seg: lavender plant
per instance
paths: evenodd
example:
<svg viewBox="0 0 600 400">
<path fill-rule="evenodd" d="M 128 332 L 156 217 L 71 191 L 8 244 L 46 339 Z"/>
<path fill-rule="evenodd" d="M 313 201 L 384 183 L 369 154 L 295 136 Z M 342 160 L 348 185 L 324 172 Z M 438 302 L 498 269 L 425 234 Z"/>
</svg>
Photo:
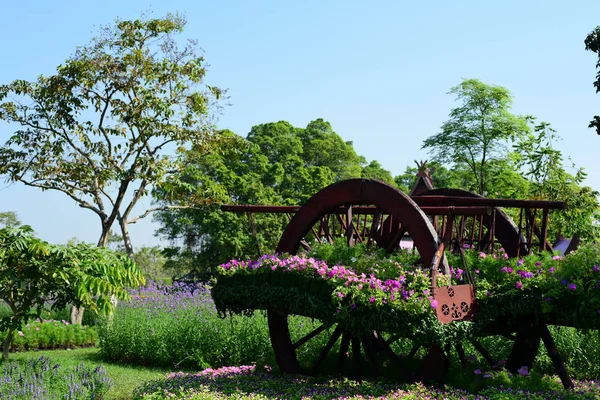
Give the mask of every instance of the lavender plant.
<svg viewBox="0 0 600 400">
<path fill-rule="evenodd" d="M 43 356 L 36 359 L 32 359 L 25 363 L 5 362 L 1 365 L 0 386 L 0 398 L 8 400 L 52 400 L 57 399 L 80 400 L 102 400 L 112 385 L 112 381 L 108 378 L 105 368 L 101 366 L 92 369 L 82 364 L 73 368 L 65 369 L 58 364 L 53 364 L 49 358 Z"/>
</svg>

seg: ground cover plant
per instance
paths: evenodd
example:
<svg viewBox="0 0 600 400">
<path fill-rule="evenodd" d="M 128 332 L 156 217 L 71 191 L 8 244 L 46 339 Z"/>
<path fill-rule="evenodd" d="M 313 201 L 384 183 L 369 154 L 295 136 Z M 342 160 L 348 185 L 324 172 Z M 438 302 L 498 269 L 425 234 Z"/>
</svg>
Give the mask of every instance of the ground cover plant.
<svg viewBox="0 0 600 400">
<path fill-rule="evenodd" d="M 68 399 L 73 400 L 102 399 L 113 383 L 108 377 L 105 370 L 102 366 L 94 367 L 89 367 L 82 363 L 76 366 L 64 367 L 57 363 L 52 362 L 48 357 L 41 356 L 37 358 L 33 358 L 23 363 L 8 361 L 1 364 L 0 369 L 1 373 L 0 380 L 0 394 L 3 399 L 18 400 L 33 400 Z"/>
<path fill-rule="evenodd" d="M 469 379 L 476 381 L 477 393 L 451 387 L 427 387 L 420 383 L 410 384 L 401 384 L 391 381 L 375 381 L 369 380 L 357 381 L 341 378 L 330 378 L 275 374 L 252 365 L 236 367 L 225 367 L 217 369 L 208 369 L 198 373 L 171 373 L 163 378 L 145 383 L 134 391 L 134 399 L 145 400 L 172 399 L 297 399 L 370 399 L 378 398 L 389 399 L 518 399 L 596 399 L 600 394 L 600 385 L 596 382 L 577 382 L 575 390 L 569 391 L 563 390 L 560 383 L 556 378 L 525 374 L 516 376 L 503 372 L 483 374 L 476 372 Z"/>
</svg>

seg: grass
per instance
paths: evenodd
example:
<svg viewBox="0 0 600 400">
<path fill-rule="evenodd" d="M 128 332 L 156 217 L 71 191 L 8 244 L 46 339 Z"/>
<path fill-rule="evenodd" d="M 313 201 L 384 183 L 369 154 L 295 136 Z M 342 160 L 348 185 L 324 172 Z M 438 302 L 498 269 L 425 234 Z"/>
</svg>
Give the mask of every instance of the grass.
<svg viewBox="0 0 600 400">
<path fill-rule="evenodd" d="M 161 378 L 164 374 L 171 371 L 171 369 L 109 363 L 102 361 L 98 348 L 83 348 L 72 350 L 54 350 L 32 351 L 11 353 L 9 359 L 13 361 L 20 361 L 24 362 L 32 358 L 38 358 L 42 356 L 47 356 L 54 362 L 58 363 L 62 366 L 74 366 L 83 363 L 87 366 L 91 366 L 95 367 L 101 364 L 105 367 L 108 375 L 114 383 L 113 387 L 109 391 L 106 398 L 108 400 L 123 400 L 132 398 L 133 389 L 141 385 L 147 381 Z"/>
</svg>

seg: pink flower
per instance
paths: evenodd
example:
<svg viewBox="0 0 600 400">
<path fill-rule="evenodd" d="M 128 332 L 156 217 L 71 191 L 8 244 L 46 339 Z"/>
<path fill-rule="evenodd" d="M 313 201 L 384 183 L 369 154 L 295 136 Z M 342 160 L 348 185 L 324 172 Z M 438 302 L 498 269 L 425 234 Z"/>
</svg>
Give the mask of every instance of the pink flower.
<svg viewBox="0 0 600 400">
<path fill-rule="evenodd" d="M 19 336 L 24 336 L 24 333 L 22 331 L 18 331 Z"/>
<path fill-rule="evenodd" d="M 508 259 L 509 257 L 507 253 L 503 253 L 502 256 L 503 259 Z"/>
<path fill-rule="evenodd" d="M 569 286 L 569 290 L 574 291 L 575 291 L 577 287 L 576 284 L 572 283 Z"/>
<path fill-rule="evenodd" d="M 376 302 L 375 301 L 375 297 L 373 296 L 371 297 L 370 297 L 369 301 L 372 303 Z"/>
<path fill-rule="evenodd" d="M 486 253 L 482 252 L 479 253 L 479 258 L 485 258 L 487 257 Z"/>
<path fill-rule="evenodd" d="M 557 255 L 553 257 L 553 260 L 562 260 L 562 256 L 558 255 Z"/>
<path fill-rule="evenodd" d="M 432 300 L 430 304 L 431 308 L 436 309 L 438 305 L 438 304 L 437 300 L 433 299 L 435 300 Z"/>
<path fill-rule="evenodd" d="M 344 298 L 344 294 L 340 292 L 338 294 L 339 299 L 340 298 Z"/>
<path fill-rule="evenodd" d="M 515 285 L 516 289 L 520 290 L 520 288 L 521 290 L 523 286 L 521 282 L 519 281 L 517 281 Z"/>
</svg>

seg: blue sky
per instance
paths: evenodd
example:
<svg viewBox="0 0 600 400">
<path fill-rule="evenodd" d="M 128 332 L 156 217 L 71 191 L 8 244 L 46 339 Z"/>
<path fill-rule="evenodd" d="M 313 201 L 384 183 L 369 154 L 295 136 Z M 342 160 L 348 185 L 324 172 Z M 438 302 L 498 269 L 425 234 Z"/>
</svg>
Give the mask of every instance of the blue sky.
<svg viewBox="0 0 600 400">
<path fill-rule="evenodd" d="M 88 2 L 84 1 L 21 1 L 6 2 L 2 5 L 0 84 L 17 79 L 33 80 L 40 74 L 50 75 L 80 45 L 86 44 L 101 25 L 111 24 L 115 17 L 134 19 L 146 11 L 157 17 L 176 11 L 185 14 L 189 22 L 182 37 L 197 39 L 210 66 L 206 82 L 227 89 L 232 103 L 219 119 L 219 125 L 245 136 L 253 125 L 284 119 L 301 128 L 315 118 L 325 118 L 345 140 L 353 140 L 356 151 L 370 160 L 376 159 L 396 176 L 416 159 L 427 159 L 427 154 L 419 148 L 425 138 L 438 132 L 454 104 L 447 92 L 464 78 L 475 78 L 508 88 L 514 95 L 514 113 L 533 115 L 552 124 L 563 139 L 556 146 L 578 166 L 584 167 L 589 175 L 586 184 L 600 191 L 600 168 L 597 162 L 600 138 L 587 126 L 593 115 L 600 114 L 600 97 L 594 92 L 595 54 L 583 50 L 585 36 L 600 23 L 600 1 L 439 1 L 417 2 L 395 1 L 185 1 L 153 2 L 133 0 Z M 101 232 L 96 215 L 80 208 L 63 195 L 1 183 L 0 188 L 0 211 L 14 211 L 44 239 L 61 244 L 74 237 L 94 243 Z M 153 235 L 156 226 L 149 219 L 131 227 L 133 246 L 161 244 Z M 11 127 L 0 123 L 0 139 L 3 143 L 11 133 Z M 144 199 L 142 206 L 150 204 L 150 199 Z"/>
</svg>

